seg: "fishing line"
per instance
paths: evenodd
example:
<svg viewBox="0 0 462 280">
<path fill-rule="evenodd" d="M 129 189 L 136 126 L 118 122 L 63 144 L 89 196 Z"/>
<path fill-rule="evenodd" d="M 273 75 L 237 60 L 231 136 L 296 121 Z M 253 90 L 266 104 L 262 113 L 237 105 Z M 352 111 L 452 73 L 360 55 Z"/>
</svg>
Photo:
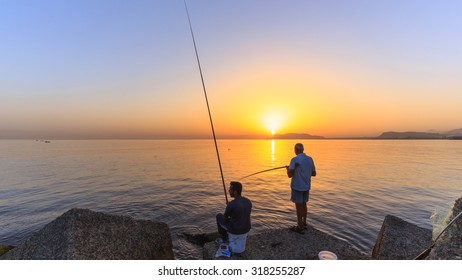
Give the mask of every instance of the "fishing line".
<svg viewBox="0 0 462 280">
<path fill-rule="evenodd" d="M 227 205 L 228 203 L 228 199 L 226 189 L 223 172 L 222 169 L 221 161 L 219 152 L 215 133 L 211 112 L 208 100 L 206 89 L 204 80 L 201 66 L 197 48 L 194 35 L 192 26 L 188 9 L 186 2 L 186 0 L 184 0 L 184 3 L 189 24 L 192 39 L 194 47 L 199 70 L 204 94 L 207 106 L 210 121 L 212 132 L 218 160 L 221 176 L 226 202 Z"/>
</svg>

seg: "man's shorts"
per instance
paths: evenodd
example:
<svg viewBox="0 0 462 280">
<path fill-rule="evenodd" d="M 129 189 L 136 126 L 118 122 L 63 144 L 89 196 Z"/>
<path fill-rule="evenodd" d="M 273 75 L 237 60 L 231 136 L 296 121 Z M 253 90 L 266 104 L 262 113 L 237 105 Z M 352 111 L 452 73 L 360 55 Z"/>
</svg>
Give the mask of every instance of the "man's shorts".
<svg viewBox="0 0 462 280">
<path fill-rule="evenodd" d="M 309 190 L 307 191 L 301 191 L 293 190 L 292 188 L 291 197 L 291 201 L 295 203 L 301 203 L 308 202 L 309 198 Z"/>
</svg>

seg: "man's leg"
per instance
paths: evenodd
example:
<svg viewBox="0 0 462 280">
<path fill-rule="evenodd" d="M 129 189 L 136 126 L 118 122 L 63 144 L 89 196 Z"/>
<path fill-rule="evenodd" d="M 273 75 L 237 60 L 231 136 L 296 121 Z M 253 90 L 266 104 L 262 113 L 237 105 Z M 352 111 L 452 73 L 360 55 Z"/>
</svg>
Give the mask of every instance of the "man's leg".
<svg viewBox="0 0 462 280">
<path fill-rule="evenodd" d="M 303 228 L 303 213 L 304 209 L 303 204 L 305 203 L 295 203 L 296 207 L 297 219 L 298 226 L 300 229 Z"/>
<path fill-rule="evenodd" d="M 303 202 L 302 209 L 303 207 L 302 211 L 303 215 L 302 216 L 302 225 L 305 226 L 307 225 L 307 221 L 306 223 L 307 217 L 307 203 L 305 202 L 304 204 Z"/>
<path fill-rule="evenodd" d="M 227 232 L 227 228 L 225 226 L 225 222 L 224 215 L 220 213 L 216 215 L 216 219 L 218 231 L 220 234 L 223 240 L 226 241 L 228 238 Z"/>
</svg>

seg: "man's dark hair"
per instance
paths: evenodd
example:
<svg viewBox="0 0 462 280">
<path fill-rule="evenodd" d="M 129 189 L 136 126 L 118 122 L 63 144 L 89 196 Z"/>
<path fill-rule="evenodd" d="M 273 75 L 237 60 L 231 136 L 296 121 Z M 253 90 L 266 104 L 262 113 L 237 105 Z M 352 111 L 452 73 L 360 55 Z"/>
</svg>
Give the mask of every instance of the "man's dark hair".
<svg viewBox="0 0 462 280">
<path fill-rule="evenodd" d="M 295 149 L 296 149 L 301 152 L 305 151 L 304 150 L 304 147 L 302 143 L 298 143 L 296 144 L 295 145 Z"/>
<path fill-rule="evenodd" d="M 230 184 L 233 188 L 233 190 L 237 192 L 239 196 L 240 194 L 241 196 L 242 188 L 242 184 L 239 182 L 235 181 L 231 181 Z"/>
</svg>

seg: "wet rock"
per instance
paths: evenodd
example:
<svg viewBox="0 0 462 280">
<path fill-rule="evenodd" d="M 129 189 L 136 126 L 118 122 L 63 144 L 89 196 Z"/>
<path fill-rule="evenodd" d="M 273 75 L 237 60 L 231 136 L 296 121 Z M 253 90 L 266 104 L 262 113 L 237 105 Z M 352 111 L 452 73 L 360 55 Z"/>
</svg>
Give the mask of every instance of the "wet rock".
<svg viewBox="0 0 462 280">
<path fill-rule="evenodd" d="M 409 260 L 414 258 L 431 245 L 432 241 L 432 230 L 422 228 L 391 215 L 387 215 L 385 218 L 373 249 L 372 254 L 372 259 L 387 260 Z"/>
<path fill-rule="evenodd" d="M 254 235 L 250 234 L 247 238 L 246 251 L 240 254 L 234 254 L 229 258 L 221 257 L 218 259 L 226 259 L 241 260 L 245 259 L 252 260 L 314 260 L 318 259 L 318 252 L 327 250 L 335 253 L 339 259 L 349 260 L 368 259 L 368 256 L 355 249 L 345 241 L 336 238 L 309 226 L 307 230 L 305 230 L 303 235 L 286 229 L 276 229 Z M 219 246 L 214 242 L 205 243 L 203 257 L 205 260 L 216 259 L 215 254 Z"/>
<path fill-rule="evenodd" d="M 432 250 L 430 254 L 430 259 L 439 260 L 462 260 L 462 217 L 460 217 L 451 225 L 447 229 L 436 242 L 435 246 Z M 458 214 L 462 212 L 462 197 L 456 200 L 452 210 L 452 213 L 450 217 L 448 222 L 454 219 Z"/>
<path fill-rule="evenodd" d="M 212 233 L 196 233 L 198 234 L 186 233 L 187 232 L 183 233 L 184 238 L 191 243 L 197 245 L 202 246 L 206 243 L 214 241 L 219 238 L 220 238 L 220 234 L 218 232 Z"/>
<path fill-rule="evenodd" d="M 1 259 L 26 259 L 49 260 L 55 259 L 74 260 L 119 259 L 123 260 L 136 259 L 173 259 L 172 242 L 169 229 L 165 223 L 142 220 L 136 220 L 129 217 L 119 216 L 95 212 L 85 209 L 72 209 L 51 222 L 30 238 L 1 257 Z"/>
</svg>

